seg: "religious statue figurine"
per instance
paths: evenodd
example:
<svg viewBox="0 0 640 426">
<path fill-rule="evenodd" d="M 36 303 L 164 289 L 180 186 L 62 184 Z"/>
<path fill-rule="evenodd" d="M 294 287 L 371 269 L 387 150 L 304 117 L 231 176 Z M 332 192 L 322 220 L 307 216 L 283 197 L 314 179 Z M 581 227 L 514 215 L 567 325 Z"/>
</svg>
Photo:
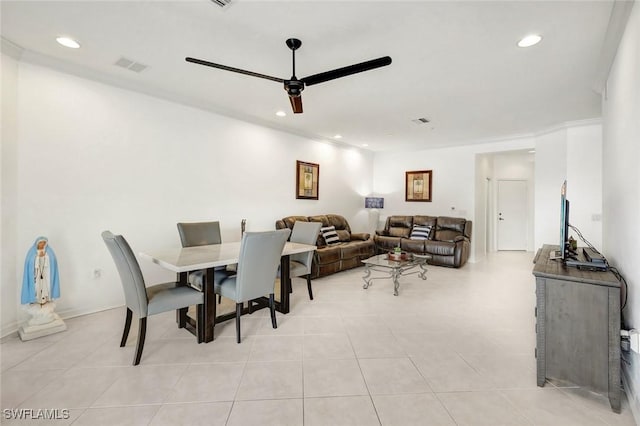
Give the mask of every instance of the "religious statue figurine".
<svg viewBox="0 0 640 426">
<path fill-rule="evenodd" d="M 31 315 L 31 319 L 18 330 L 22 340 L 28 340 L 61 331 L 66 330 L 66 325 L 55 312 L 55 304 L 54 299 L 60 298 L 59 275 L 57 261 L 54 251 L 49 245 L 47 237 L 38 237 L 28 252 L 25 261 L 21 298 L 21 303 L 25 306 L 25 310 Z"/>
</svg>

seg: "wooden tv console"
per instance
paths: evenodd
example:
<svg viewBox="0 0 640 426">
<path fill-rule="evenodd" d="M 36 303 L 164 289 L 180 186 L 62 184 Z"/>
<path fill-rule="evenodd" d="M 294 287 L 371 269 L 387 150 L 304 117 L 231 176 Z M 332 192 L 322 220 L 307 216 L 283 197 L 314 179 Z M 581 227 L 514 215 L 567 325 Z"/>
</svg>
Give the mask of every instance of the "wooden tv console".
<svg viewBox="0 0 640 426">
<path fill-rule="evenodd" d="M 569 382 L 608 396 L 612 411 L 620 412 L 621 385 L 620 370 L 620 283 L 611 271 L 589 271 L 565 266 L 560 260 L 550 260 L 550 253 L 559 247 L 545 244 L 536 254 L 533 271 L 536 281 L 536 333 L 537 385 L 543 387 L 547 378 Z"/>
</svg>

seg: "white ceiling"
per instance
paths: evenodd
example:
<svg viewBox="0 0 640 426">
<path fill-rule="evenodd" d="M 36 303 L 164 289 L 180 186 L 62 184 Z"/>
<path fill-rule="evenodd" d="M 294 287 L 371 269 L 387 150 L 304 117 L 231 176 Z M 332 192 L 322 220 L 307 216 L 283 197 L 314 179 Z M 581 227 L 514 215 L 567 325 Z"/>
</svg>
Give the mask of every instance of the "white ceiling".
<svg viewBox="0 0 640 426">
<path fill-rule="evenodd" d="M 370 150 L 417 149 L 476 142 L 538 132 L 563 122 L 600 117 L 600 95 L 593 90 L 602 64 L 601 53 L 614 1 L 441 1 L 313 1 L 262 1 L 236 0 L 224 10 L 207 0 L 159 1 L 1 1 L 1 37 L 23 49 L 22 60 L 44 64 L 235 117 L 314 138 L 330 139 L 336 134 L 344 135 L 340 143 L 360 146 L 366 142 Z M 296 73 L 299 78 L 389 54 L 394 61 L 390 66 L 308 87 L 303 92 L 304 114 L 292 115 L 286 93 L 279 83 L 188 63 L 183 58 L 189 56 L 287 79 L 291 76 L 291 54 L 284 42 L 288 37 L 299 37 L 303 44 L 296 54 Z M 113 65 L 122 56 L 149 66 L 139 74 Z M 541 44 L 527 49 L 517 48 L 517 40 L 531 32 L 544 35 Z M 59 46 L 54 38 L 68 34 L 83 45 L 77 51 Z M 410 120 L 422 117 L 430 118 L 431 124 L 417 125 Z M 287 111 L 287 117 L 276 117 L 276 110 Z"/>
</svg>

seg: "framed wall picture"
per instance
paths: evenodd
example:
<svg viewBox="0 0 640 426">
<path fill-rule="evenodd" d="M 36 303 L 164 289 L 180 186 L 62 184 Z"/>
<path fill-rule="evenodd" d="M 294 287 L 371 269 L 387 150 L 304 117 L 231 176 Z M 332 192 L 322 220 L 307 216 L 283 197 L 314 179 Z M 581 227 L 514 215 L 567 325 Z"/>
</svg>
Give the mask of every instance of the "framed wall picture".
<svg viewBox="0 0 640 426">
<path fill-rule="evenodd" d="M 319 164 L 297 161 L 296 164 L 296 199 L 307 199 L 318 200 L 319 194 Z"/>
<path fill-rule="evenodd" d="M 407 171 L 405 179 L 405 201 L 432 202 L 432 170 L 423 170 L 421 171 Z"/>
</svg>

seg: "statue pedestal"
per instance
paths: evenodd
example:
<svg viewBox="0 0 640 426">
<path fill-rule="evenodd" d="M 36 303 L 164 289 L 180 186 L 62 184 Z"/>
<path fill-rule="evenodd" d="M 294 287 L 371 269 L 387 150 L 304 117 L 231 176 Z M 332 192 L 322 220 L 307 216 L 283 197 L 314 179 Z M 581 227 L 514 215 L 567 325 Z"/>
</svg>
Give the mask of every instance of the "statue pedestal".
<svg viewBox="0 0 640 426">
<path fill-rule="evenodd" d="M 67 329 L 66 325 L 62 319 L 54 312 L 55 306 L 55 302 L 49 302 L 44 304 L 31 304 L 25 306 L 25 310 L 31 315 L 31 319 L 21 326 L 18 331 L 22 341 L 26 341 L 63 331 Z"/>
<path fill-rule="evenodd" d="M 55 313 L 52 315 L 56 318 L 51 322 L 39 325 L 30 325 L 26 323 L 21 326 L 18 331 L 22 341 L 26 341 L 64 331 L 67 329 L 66 325 L 62 319 Z"/>
</svg>

